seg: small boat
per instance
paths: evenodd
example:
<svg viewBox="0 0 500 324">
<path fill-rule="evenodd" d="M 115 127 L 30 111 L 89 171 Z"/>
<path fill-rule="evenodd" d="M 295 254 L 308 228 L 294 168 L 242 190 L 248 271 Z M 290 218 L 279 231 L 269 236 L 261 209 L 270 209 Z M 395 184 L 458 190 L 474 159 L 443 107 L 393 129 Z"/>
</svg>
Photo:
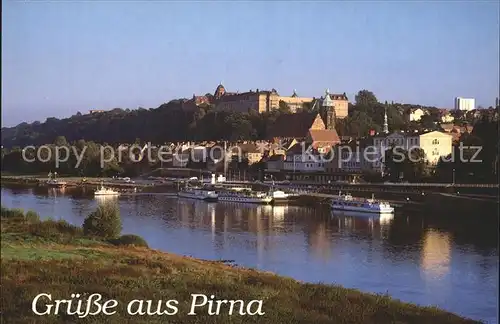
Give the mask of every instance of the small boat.
<svg viewBox="0 0 500 324">
<path fill-rule="evenodd" d="M 261 192 L 231 192 L 223 192 L 219 194 L 219 201 L 232 202 L 242 203 L 263 204 L 269 204 L 273 201 L 273 197 Z"/>
<path fill-rule="evenodd" d="M 96 190 L 94 193 L 95 196 L 117 196 L 121 193 L 110 188 L 105 188 L 101 182 L 101 186 L 100 189 Z"/>
<path fill-rule="evenodd" d="M 207 201 L 214 202 L 218 200 L 218 195 L 215 191 L 205 190 L 204 190 L 200 188 L 185 188 L 185 189 L 178 192 L 178 197 L 185 198 L 201 200 Z"/>
<path fill-rule="evenodd" d="M 274 190 L 276 191 L 270 191 L 269 195 L 271 196 L 273 200 L 272 201 L 273 204 L 278 204 L 287 203 L 287 202 L 289 198 L 289 194 L 288 194 L 283 191 L 279 190 Z"/>
<path fill-rule="evenodd" d="M 394 208 L 387 202 L 378 201 L 374 199 L 373 194 L 371 199 L 355 199 L 349 194 L 343 195 L 339 192 L 338 196 L 332 199 L 331 203 L 331 207 L 333 210 L 350 211 L 368 213 L 385 214 L 389 214 L 394 213 Z"/>
</svg>

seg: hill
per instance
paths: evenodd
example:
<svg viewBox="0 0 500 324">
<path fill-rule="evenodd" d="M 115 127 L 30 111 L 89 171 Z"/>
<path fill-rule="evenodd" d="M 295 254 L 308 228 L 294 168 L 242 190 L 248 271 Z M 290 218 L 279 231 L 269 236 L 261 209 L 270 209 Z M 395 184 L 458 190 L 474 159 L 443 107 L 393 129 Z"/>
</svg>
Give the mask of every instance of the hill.
<svg viewBox="0 0 500 324">
<path fill-rule="evenodd" d="M 162 105 L 157 108 L 132 110 L 116 108 L 108 111 L 85 114 L 78 113 L 68 118 L 58 119 L 53 117 L 47 118 L 45 122 L 23 123 L 13 127 L 5 127 L 1 128 L 2 144 L 6 148 L 53 143 L 58 136 L 64 136 L 69 143 L 82 139 L 99 143 L 117 144 L 124 143 L 132 143 L 139 139 L 145 142 L 160 144 L 167 142 L 194 140 L 247 140 L 266 139 L 268 130 L 273 128 L 274 122 L 279 115 L 290 112 L 289 108 L 284 106 L 272 112 L 260 114 L 223 111 L 215 111 L 211 104 L 202 104 L 194 110 L 183 110 L 184 100 L 178 99 Z M 404 116 L 409 109 L 417 107 L 426 108 L 436 113 L 438 108 L 392 103 L 379 103 L 374 94 L 366 90 L 361 90 L 356 97 L 356 104 L 349 104 L 349 117 L 337 121 L 336 126 L 339 135 L 363 136 L 368 134 L 370 129 L 382 130 L 384 110 L 386 107 L 391 130 L 404 129 L 408 127 Z M 322 117 L 326 119 L 326 112 L 319 109 Z M 309 111 L 313 108 L 305 105 L 303 111 Z M 435 113 L 433 118 L 437 118 Z"/>
</svg>

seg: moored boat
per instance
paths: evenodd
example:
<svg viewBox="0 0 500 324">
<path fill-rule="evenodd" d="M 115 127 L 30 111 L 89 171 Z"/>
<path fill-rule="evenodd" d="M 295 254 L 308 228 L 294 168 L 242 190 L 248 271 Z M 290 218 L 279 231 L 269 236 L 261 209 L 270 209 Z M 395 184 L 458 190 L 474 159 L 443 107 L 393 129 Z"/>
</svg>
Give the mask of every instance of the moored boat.
<svg viewBox="0 0 500 324">
<path fill-rule="evenodd" d="M 101 187 L 97 190 L 94 192 L 94 196 L 116 196 L 120 195 L 120 193 L 110 188 L 107 188 L 103 186 L 102 181 L 101 183 Z"/>
<path fill-rule="evenodd" d="M 218 199 L 218 195 L 215 191 L 205 190 L 198 188 L 186 188 L 178 192 L 178 197 L 185 198 L 216 202 Z"/>
<path fill-rule="evenodd" d="M 331 202 L 331 208 L 334 210 L 348 211 L 357 212 L 367 213 L 384 214 L 389 214 L 394 213 L 394 208 L 387 202 L 379 201 L 374 199 L 373 194 L 371 199 L 355 199 L 349 194 L 343 195 L 342 196 L 340 192 L 337 197 L 333 198 Z"/>
<path fill-rule="evenodd" d="M 273 197 L 261 192 L 232 192 L 228 191 L 219 193 L 219 201 L 232 202 L 242 203 L 263 204 L 269 204 L 273 201 Z"/>
<path fill-rule="evenodd" d="M 274 190 L 276 191 L 270 191 L 269 195 L 271 196 L 273 200 L 272 201 L 273 204 L 285 204 L 287 203 L 289 198 L 289 194 L 288 194 L 283 191 L 279 190 Z"/>
</svg>

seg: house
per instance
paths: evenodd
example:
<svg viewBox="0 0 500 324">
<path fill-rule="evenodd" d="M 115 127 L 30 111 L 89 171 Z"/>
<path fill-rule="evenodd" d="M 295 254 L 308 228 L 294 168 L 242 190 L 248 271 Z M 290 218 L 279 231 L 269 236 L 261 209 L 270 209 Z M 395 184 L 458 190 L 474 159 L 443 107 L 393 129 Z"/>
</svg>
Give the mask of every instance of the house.
<svg viewBox="0 0 500 324">
<path fill-rule="evenodd" d="M 470 134 L 472 133 L 473 127 L 474 126 L 468 125 L 462 126 L 454 125 L 452 130 L 449 132 L 452 136 L 453 140 L 453 142 L 459 142 L 460 139 L 462 135 L 467 133 Z"/>
<path fill-rule="evenodd" d="M 395 147 L 400 147 L 407 151 L 411 150 L 415 148 L 419 148 L 423 150 L 425 154 L 425 161 L 434 166 L 438 162 L 441 157 L 448 156 L 452 151 L 452 136 L 448 133 L 436 131 L 426 131 L 421 132 L 416 131 L 412 132 L 395 132 L 389 135 L 383 134 L 376 135 L 373 139 L 374 149 L 376 155 L 372 165 L 375 170 L 381 170 L 383 166 L 383 158 L 386 150 Z"/>
<path fill-rule="evenodd" d="M 344 172 L 359 173 L 365 170 L 371 170 L 373 162 L 372 156 L 376 156 L 369 152 L 369 147 L 372 147 L 373 143 L 373 139 L 370 137 L 357 140 L 353 140 L 347 143 L 334 147 L 333 152 L 333 158 L 326 165 L 326 171 L 331 173 L 340 172 Z"/>
<path fill-rule="evenodd" d="M 266 171 L 280 171 L 284 169 L 284 161 L 286 157 L 285 155 L 280 154 L 276 154 L 269 157 L 266 162 Z"/>
<path fill-rule="evenodd" d="M 327 126 L 317 111 L 313 113 L 307 112 L 301 112 L 294 114 L 288 114 L 280 115 L 268 132 L 270 138 L 277 142 L 285 140 L 298 142 L 303 141 L 312 144 L 313 148 L 322 151 L 326 151 L 334 145 L 340 143 L 339 137 L 334 127 L 333 123 Z"/>
<path fill-rule="evenodd" d="M 439 125 L 444 132 L 451 133 L 454 128 L 454 124 L 452 123 L 443 123 Z"/>
<path fill-rule="evenodd" d="M 417 122 L 421 120 L 422 116 L 423 116 L 429 113 L 425 110 L 421 108 L 413 108 L 408 111 L 407 117 L 410 122 L 414 121 Z"/>
<path fill-rule="evenodd" d="M 442 123 L 448 123 L 453 122 L 455 118 L 454 117 L 451 113 L 450 110 L 446 109 L 440 109 L 439 112 L 439 117 Z"/>
<path fill-rule="evenodd" d="M 340 140 L 336 131 L 334 130 L 329 130 L 325 129 L 325 130 L 316 129 L 314 130 L 310 130 L 306 138 L 306 143 L 311 143 L 312 147 L 317 150 L 321 153 L 326 153 L 334 146 L 340 143 Z"/>
<path fill-rule="evenodd" d="M 245 142 L 237 145 L 231 148 L 231 152 L 234 160 L 235 157 L 240 160 L 247 160 L 249 165 L 256 163 L 261 161 L 266 149 L 266 143 L 259 142 L 259 144 L 253 143 L 249 143 Z"/>
<path fill-rule="evenodd" d="M 285 156 L 285 160 L 283 162 L 283 171 L 304 172 L 324 172 L 327 160 L 326 156 L 322 154 L 316 150 L 308 150 L 304 143 L 298 143 L 288 150 Z"/>
</svg>

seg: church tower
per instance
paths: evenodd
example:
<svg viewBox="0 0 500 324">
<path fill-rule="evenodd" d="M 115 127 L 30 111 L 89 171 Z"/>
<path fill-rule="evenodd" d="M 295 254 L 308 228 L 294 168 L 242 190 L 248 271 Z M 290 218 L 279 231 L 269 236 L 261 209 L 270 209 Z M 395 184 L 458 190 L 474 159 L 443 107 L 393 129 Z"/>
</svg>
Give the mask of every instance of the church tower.
<svg viewBox="0 0 500 324">
<path fill-rule="evenodd" d="M 333 101 L 330 96 L 329 91 L 330 90 L 326 89 L 325 94 L 325 96 L 322 103 L 322 106 L 327 113 L 326 128 L 329 130 L 334 130 L 335 128 L 335 120 L 336 118 L 335 113 L 335 109 Z"/>
<path fill-rule="evenodd" d="M 387 109 L 387 106 L 385 106 L 384 117 L 384 121 L 383 132 L 387 134 L 389 132 L 388 127 Z"/>
</svg>

